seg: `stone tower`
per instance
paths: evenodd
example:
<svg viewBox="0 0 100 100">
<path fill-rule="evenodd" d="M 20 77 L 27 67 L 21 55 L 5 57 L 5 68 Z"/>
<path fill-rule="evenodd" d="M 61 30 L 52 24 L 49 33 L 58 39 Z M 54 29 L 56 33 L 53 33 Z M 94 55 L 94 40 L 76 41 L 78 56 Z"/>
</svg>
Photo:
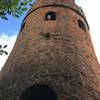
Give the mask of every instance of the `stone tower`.
<svg viewBox="0 0 100 100">
<path fill-rule="evenodd" d="M 100 67 L 96 58 L 91 40 L 89 32 L 89 27 L 84 14 L 81 8 L 76 5 L 74 0 L 37 0 L 33 5 L 32 9 L 28 13 L 22 22 L 22 26 L 14 47 L 11 53 L 0 74 L 0 100 L 100 100 L 99 96 L 100 88 L 100 81 L 99 79 Z"/>
</svg>

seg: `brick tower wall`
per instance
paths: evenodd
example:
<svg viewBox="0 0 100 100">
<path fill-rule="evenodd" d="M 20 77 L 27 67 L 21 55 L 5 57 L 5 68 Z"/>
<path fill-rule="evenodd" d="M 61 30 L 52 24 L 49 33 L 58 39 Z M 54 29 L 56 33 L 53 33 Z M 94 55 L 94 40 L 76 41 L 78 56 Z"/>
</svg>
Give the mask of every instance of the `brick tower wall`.
<svg viewBox="0 0 100 100">
<path fill-rule="evenodd" d="M 58 97 L 58 100 L 98 100 L 100 99 L 98 95 L 99 91 L 99 65 L 96 57 L 94 51 L 89 32 L 89 28 L 86 20 L 85 17 L 82 12 L 78 12 L 75 8 L 78 7 L 73 3 L 75 6 L 74 8 L 69 2 L 70 8 L 69 6 L 61 5 L 56 4 L 43 6 L 40 7 L 38 6 L 40 1 L 38 0 L 23 21 L 21 30 L 19 34 L 14 47 L 8 59 L 1 72 L 0 91 L 0 100 L 13 100 L 18 100 L 25 89 L 35 84 L 45 84 L 52 88 L 56 93 Z M 54 20 L 50 20 L 46 19 L 46 15 L 49 11 L 53 12 L 57 15 L 56 16 Z M 33 9 L 34 7 L 38 7 L 37 8 Z"/>
</svg>

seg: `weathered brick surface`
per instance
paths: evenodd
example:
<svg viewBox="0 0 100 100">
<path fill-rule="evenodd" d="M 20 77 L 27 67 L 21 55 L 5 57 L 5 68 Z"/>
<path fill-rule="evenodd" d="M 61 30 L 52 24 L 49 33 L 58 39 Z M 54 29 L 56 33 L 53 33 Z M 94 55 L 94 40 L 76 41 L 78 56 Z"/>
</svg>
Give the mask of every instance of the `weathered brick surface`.
<svg viewBox="0 0 100 100">
<path fill-rule="evenodd" d="M 99 81 L 100 70 L 98 62 L 94 52 L 93 46 L 92 45 L 88 27 L 83 15 L 83 17 L 76 12 L 71 9 L 63 7 L 53 6 L 49 6 L 47 7 L 39 8 L 28 15 L 25 20 L 26 23 L 22 31 L 20 32 L 12 52 L 9 57 L 0 74 L 1 74 L 0 81 L 0 100 L 19 100 L 20 95 L 21 95 L 26 88 L 35 84 L 46 84 L 54 90 L 57 94 L 59 100 L 100 100 L 99 96 L 99 92 L 100 88 Z M 57 15 L 56 21 L 45 21 L 44 18 L 46 12 L 48 12 L 49 11 L 54 11 Z M 82 20 L 86 27 L 86 32 L 79 28 L 77 20 L 79 19 Z M 35 3 L 33 7 L 38 5 L 38 7 L 41 0 L 37 1 L 35 6 Z M 50 37 L 46 38 L 44 35 L 48 33 Z M 68 0 L 69 4 L 71 5 L 73 0 Z"/>
</svg>

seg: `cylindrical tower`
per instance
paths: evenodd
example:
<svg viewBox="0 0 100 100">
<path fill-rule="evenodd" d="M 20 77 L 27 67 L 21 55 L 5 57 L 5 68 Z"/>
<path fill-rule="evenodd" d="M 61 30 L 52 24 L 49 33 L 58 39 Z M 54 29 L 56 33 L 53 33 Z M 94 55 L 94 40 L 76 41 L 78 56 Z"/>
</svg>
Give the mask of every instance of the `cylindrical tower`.
<svg viewBox="0 0 100 100">
<path fill-rule="evenodd" d="M 89 32 L 89 27 L 84 14 L 81 8 L 76 5 L 74 0 L 37 0 L 33 5 L 32 9 L 28 13 L 22 22 L 22 26 L 15 44 L 13 49 L 11 53 L 0 74 L 0 100 L 56 100 L 100 100 L 99 95 L 100 86 L 99 83 L 100 67 L 96 58 Z"/>
</svg>

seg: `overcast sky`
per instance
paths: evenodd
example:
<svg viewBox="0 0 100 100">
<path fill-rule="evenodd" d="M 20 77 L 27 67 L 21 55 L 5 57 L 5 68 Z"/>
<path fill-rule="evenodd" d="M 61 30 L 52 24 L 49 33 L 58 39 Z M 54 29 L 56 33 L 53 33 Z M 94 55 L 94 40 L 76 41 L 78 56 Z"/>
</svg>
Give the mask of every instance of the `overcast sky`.
<svg viewBox="0 0 100 100">
<path fill-rule="evenodd" d="M 99 40 L 100 36 L 99 30 L 100 24 L 100 0 L 80 0 L 79 2 L 78 0 L 78 5 L 80 5 L 83 9 L 85 13 L 86 17 L 90 27 L 90 31 L 92 40 L 95 48 L 96 54 L 98 58 L 98 59 L 100 63 L 100 38 Z M 15 19 L 9 16 L 9 20 L 7 21 L 2 20 L 0 19 L 0 44 L 8 44 L 8 48 L 6 49 L 10 54 L 10 50 L 11 51 L 17 36 L 19 31 L 22 20 L 24 16 L 24 15 L 18 19 Z M 2 56 L 0 56 L 0 69 L 1 69 L 5 62 L 8 56 L 4 55 Z"/>
</svg>

